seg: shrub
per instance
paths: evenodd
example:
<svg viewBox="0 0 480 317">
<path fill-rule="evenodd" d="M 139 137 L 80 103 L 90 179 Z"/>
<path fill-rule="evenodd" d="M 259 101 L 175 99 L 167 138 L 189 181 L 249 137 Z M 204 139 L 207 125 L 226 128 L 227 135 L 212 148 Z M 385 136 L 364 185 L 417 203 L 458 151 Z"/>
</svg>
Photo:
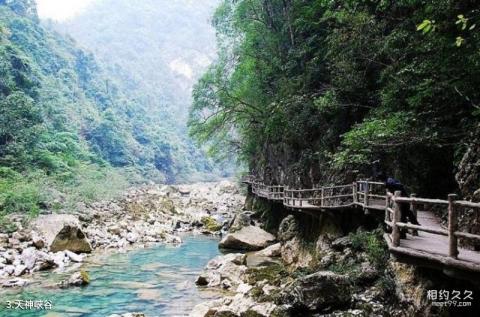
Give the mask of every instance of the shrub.
<svg viewBox="0 0 480 317">
<path fill-rule="evenodd" d="M 384 267 L 389 255 L 387 248 L 382 236 L 383 232 L 380 228 L 370 232 L 366 231 L 359 231 L 355 233 L 351 233 L 349 237 L 352 243 L 352 249 L 359 251 L 364 251 L 367 255 L 370 262 L 378 269 L 380 269 Z"/>
</svg>

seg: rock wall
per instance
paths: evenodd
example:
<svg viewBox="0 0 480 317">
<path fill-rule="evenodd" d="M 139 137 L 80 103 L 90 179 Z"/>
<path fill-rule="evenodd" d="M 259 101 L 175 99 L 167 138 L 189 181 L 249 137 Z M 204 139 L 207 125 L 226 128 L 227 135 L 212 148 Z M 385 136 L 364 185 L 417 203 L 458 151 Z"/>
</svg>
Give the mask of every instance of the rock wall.
<svg viewBox="0 0 480 317">
<path fill-rule="evenodd" d="M 468 146 L 460 162 L 458 171 L 456 175 L 456 179 L 459 186 L 460 192 L 464 199 L 480 202 L 480 124 L 476 132 L 472 135 L 471 142 Z M 459 227 L 464 231 L 476 234 L 480 234 L 480 210 L 476 209 L 467 209 L 460 211 Z M 468 246 L 476 250 L 480 250 L 480 242 L 464 241 L 460 241 L 463 246 Z"/>
</svg>

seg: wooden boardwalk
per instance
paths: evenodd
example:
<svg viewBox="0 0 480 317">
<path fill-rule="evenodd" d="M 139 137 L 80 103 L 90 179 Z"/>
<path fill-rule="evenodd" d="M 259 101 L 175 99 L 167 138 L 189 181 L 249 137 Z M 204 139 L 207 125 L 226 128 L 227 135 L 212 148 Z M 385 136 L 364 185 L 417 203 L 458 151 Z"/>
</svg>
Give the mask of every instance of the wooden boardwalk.
<svg viewBox="0 0 480 317">
<path fill-rule="evenodd" d="M 466 249 L 458 246 L 459 239 L 480 241 L 480 235 L 458 231 L 457 219 L 459 214 L 465 210 L 472 209 L 480 209 L 480 203 L 474 203 L 466 201 L 457 201 L 455 195 L 450 195 L 448 200 L 418 198 L 413 195 L 409 197 L 401 197 L 399 192 L 392 194 L 386 192 L 384 183 L 365 181 L 359 181 L 351 184 L 319 187 L 308 189 L 292 189 L 286 186 L 278 185 L 267 185 L 257 180 L 252 176 L 246 176 L 241 181 L 251 186 L 252 194 L 282 204 L 290 210 L 310 212 L 340 209 L 350 207 L 361 208 L 366 211 L 385 211 L 385 224 L 390 228 L 391 232 L 384 235 L 392 255 L 400 261 L 418 265 L 432 267 L 443 270 L 447 274 L 462 278 L 480 277 L 480 252 Z M 409 204 L 411 210 L 417 215 L 420 226 L 401 222 L 400 204 Z M 434 208 L 448 210 L 448 223 L 446 229 L 442 226 L 440 219 L 430 212 Z M 405 238 L 401 238 L 401 231 L 409 232 Z"/>
</svg>

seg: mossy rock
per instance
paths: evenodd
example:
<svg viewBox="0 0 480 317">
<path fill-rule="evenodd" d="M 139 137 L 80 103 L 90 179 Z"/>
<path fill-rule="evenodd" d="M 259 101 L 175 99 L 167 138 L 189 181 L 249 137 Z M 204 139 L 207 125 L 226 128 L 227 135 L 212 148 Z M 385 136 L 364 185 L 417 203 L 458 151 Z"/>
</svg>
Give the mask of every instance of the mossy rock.
<svg viewBox="0 0 480 317">
<path fill-rule="evenodd" d="M 217 222 L 214 218 L 207 216 L 203 217 L 202 216 L 201 221 L 202 223 L 206 229 L 212 232 L 215 232 L 221 230 L 223 226 Z"/>
<path fill-rule="evenodd" d="M 257 268 L 251 268 L 247 270 L 247 282 L 251 285 L 256 285 L 256 283 L 260 281 L 267 280 L 269 284 L 278 286 L 284 278 L 289 276 L 288 272 L 284 266 L 279 264 L 275 264 L 269 266 Z"/>
<path fill-rule="evenodd" d="M 81 278 L 84 284 L 89 284 L 90 282 L 90 277 L 88 273 L 89 272 L 87 272 L 83 270 L 81 270 L 80 273 Z"/>
<path fill-rule="evenodd" d="M 242 315 L 239 316 L 244 317 L 261 317 L 265 316 L 253 310 L 250 310 L 250 309 L 246 311 L 240 314 Z"/>
<path fill-rule="evenodd" d="M 178 214 L 177 210 L 176 210 L 174 202 L 170 199 L 164 198 L 161 202 L 161 207 L 163 211 L 167 211 L 171 214 L 174 214 L 172 215 Z"/>
</svg>

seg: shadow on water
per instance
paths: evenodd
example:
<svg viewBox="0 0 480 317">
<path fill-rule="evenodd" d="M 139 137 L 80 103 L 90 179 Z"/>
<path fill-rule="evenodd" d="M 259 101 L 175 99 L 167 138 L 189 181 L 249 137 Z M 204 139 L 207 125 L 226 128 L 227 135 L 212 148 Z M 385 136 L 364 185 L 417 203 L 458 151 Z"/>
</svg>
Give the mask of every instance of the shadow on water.
<svg viewBox="0 0 480 317">
<path fill-rule="evenodd" d="M 196 304 L 209 299 L 217 298 L 221 295 L 211 291 L 198 289 L 194 282 L 197 275 L 204 267 L 209 260 L 220 254 L 217 239 L 204 236 L 186 236 L 182 245 L 176 247 L 172 246 L 159 246 L 122 253 L 110 254 L 98 254 L 89 259 L 88 263 L 83 264 L 81 269 L 88 271 L 92 281 L 87 287 L 79 288 L 60 289 L 53 286 L 61 280 L 68 277 L 69 273 L 57 274 L 49 272 L 40 273 L 35 277 L 38 281 L 23 289 L 0 290 L 0 317 L 46 316 L 50 317 L 63 316 L 81 317 L 106 316 L 116 313 L 135 312 L 142 312 L 149 316 L 186 316 Z M 15 300 L 50 300 L 53 304 L 52 310 L 35 310 L 5 309 L 6 301 L 11 301 L 15 307 Z"/>
</svg>

